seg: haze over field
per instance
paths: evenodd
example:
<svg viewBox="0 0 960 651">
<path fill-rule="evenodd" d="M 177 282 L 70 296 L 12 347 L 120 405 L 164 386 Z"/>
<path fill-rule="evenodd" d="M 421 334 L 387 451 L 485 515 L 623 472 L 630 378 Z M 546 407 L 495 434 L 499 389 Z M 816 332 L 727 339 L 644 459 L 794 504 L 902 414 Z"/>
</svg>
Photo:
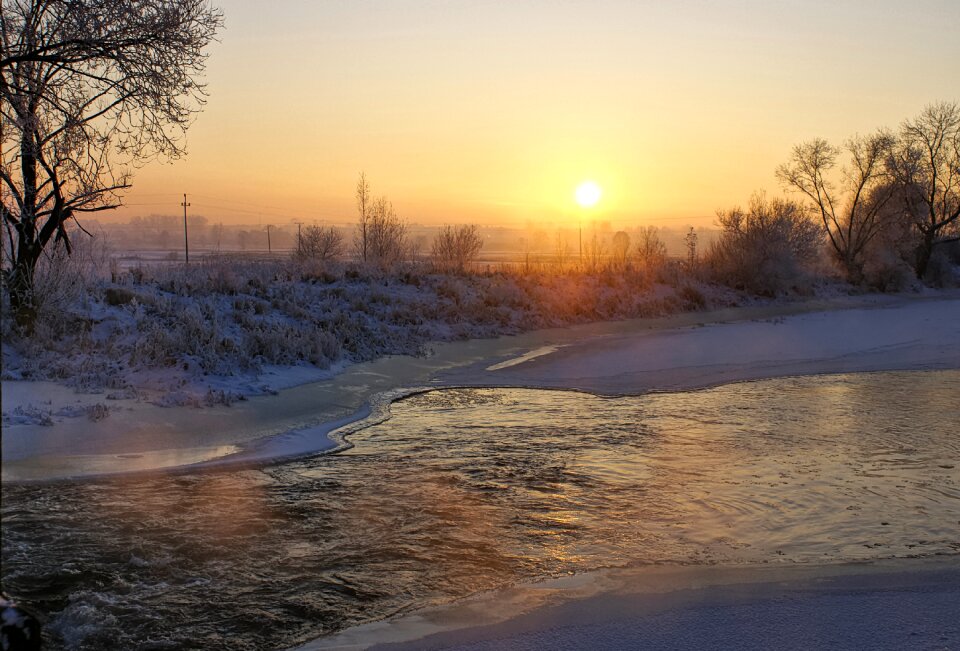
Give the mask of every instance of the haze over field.
<svg viewBox="0 0 960 651">
<path fill-rule="evenodd" d="M 153 162 L 137 172 L 125 206 L 110 217 L 177 213 L 185 192 L 195 212 L 225 223 L 349 222 L 355 215 L 353 192 L 358 172 L 364 169 L 378 194 L 388 195 L 403 218 L 422 223 L 472 222 L 487 225 L 521 225 L 529 221 L 575 224 L 583 212 L 572 196 L 576 185 L 593 178 L 605 192 L 589 215 L 623 227 L 644 224 L 710 226 L 716 210 L 742 202 L 756 189 L 781 190 L 773 172 L 797 142 L 820 136 L 834 142 L 884 126 L 894 128 L 933 99 L 953 97 L 960 88 L 960 42 L 949 32 L 960 23 L 960 4 L 950 0 L 859 2 L 600 2 L 585 4 L 543 2 L 368 2 L 274 3 L 267 12 L 260 1 L 228 0 L 221 3 L 226 25 L 207 65 L 209 103 L 189 131 L 189 155 L 171 165 Z"/>
</svg>

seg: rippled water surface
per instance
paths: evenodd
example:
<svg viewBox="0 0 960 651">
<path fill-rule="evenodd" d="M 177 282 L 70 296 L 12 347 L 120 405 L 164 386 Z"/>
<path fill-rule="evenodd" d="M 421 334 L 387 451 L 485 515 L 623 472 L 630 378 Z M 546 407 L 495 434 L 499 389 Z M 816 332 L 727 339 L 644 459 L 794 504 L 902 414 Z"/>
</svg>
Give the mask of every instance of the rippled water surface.
<svg viewBox="0 0 960 651">
<path fill-rule="evenodd" d="M 612 399 L 567 392 L 524 390 L 443 390 L 412 397 L 393 405 L 393 418 L 352 436 L 356 447 L 344 453 L 254 470 L 3 487 L 3 587 L 43 614 L 51 646 L 73 648 L 210 648 L 279 649 L 335 630 L 525 579 L 614 565 L 665 563 L 815 562 L 960 553 L 960 370 L 778 379 L 686 393 Z"/>
</svg>

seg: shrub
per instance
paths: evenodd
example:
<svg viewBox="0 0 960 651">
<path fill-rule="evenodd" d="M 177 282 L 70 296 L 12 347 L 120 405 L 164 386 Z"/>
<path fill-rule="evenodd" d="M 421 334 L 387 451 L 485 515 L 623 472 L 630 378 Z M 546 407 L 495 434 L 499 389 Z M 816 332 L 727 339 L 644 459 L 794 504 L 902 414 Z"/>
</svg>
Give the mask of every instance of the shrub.
<svg viewBox="0 0 960 651">
<path fill-rule="evenodd" d="M 104 299 L 107 304 L 113 306 L 117 306 L 129 304 L 133 302 L 136 296 L 133 292 L 124 288 L 116 287 L 109 287 L 104 290 Z"/>
<path fill-rule="evenodd" d="M 722 230 L 717 241 L 711 247 L 707 261 L 710 270 L 717 281 L 738 289 L 744 289 L 763 295 L 775 295 L 805 282 L 808 270 L 818 260 L 823 242 L 823 229 L 800 203 L 777 198 L 769 199 L 762 193 L 753 196 L 746 211 L 738 207 L 731 210 L 718 212 L 718 220 Z"/>
<path fill-rule="evenodd" d="M 941 288 L 948 287 L 954 287 L 960 285 L 960 268 L 954 262 L 956 251 L 951 251 L 948 246 L 941 245 L 934 250 L 927 267 L 924 278 L 932 286 Z"/>
<path fill-rule="evenodd" d="M 453 270 L 462 272 L 468 264 L 474 261 L 484 245 L 477 226 L 473 225 L 467 225 L 455 226 L 447 225 L 442 227 L 436 236 L 431 247 L 431 254 L 435 265 L 441 269 Z"/>
<path fill-rule="evenodd" d="M 325 262 L 339 258 L 344 252 L 344 237 L 341 231 L 333 226 L 318 226 L 312 225 L 303 229 L 300 236 L 298 249 L 293 254 L 296 260 L 315 260 Z"/>
<path fill-rule="evenodd" d="M 85 299 L 88 287 L 109 274 L 110 247 L 102 232 L 91 236 L 82 235 L 72 237 L 70 251 L 61 239 L 56 240 L 43 251 L 33 272 L 32 308 L 38 325 L 54 331 L 61 331 L 64 325 L 63 321 L 64 313 Z M 2 297 L 5 304 L 9 303 L 7 282 L 3 282 L 5 293 Z M 4 249 L 4 255 L 9 257 L 9 252 Z"/>
<path fill-rule="evenodd" d="M 638 267 L 648 276 L 657 276 L 665 265 L 667 257 L 667 249 L 660 237 L 658 229 L 654 226 L 644 226 L 639 229 L 637 234 L 636 257 Z"/>
<path fill-rule="evenodd" d="M 702 310 L 706 308 L 707 304 L 706 298 L 702 292 L 696 287 L 692 285 L 682 285 L 678 291 L 678 295 L 685 301 L 687 305 L 697 310 Z"/>
</svg>

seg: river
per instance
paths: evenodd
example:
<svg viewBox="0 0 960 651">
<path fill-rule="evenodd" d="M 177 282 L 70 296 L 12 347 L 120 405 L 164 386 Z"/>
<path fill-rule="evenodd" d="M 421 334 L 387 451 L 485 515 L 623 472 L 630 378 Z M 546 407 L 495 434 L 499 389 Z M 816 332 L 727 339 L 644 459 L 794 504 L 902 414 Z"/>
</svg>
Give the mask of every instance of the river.
<svg viewBox="0 0 960 651">
<path fill-rule="evenodd" d="M 706 390 L 627 397 L 601 397 L 585 393 L 521 389 L 442 389 L 395 402 L 390 419 L 352 434 L 350 450 L 255 469 L 130 476 L 83 481 L 3 485 L 3 587 L 42 615 L 49 647 L 76 649 L 147 649 L 192 648 L 280 649 L 351 626 L 531 579 L 608 567 L 659 564 L 809 564 L 960 553 L 960 370 L 815 376 L 737 383 Z"/>
</svg>

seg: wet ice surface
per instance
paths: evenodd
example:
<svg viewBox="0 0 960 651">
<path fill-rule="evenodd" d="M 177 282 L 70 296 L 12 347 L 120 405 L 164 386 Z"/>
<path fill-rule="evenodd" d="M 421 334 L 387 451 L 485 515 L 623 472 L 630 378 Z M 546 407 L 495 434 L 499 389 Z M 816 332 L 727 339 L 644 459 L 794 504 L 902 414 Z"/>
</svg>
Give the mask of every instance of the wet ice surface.
<svg viewBox="0 0 960 651">
<path fill-rule="evenodd" d="M 610 566 L 655 563 L 807 563 L 957 553 L 960 549 L 960 370 L 790 378 L 732 385 L 696 392 L 613 398 L 558 391 L 476 389 L 436 391 L 395 403 L 392 419 L 351 436 L 356 447 L 344 453 L 254 470 L 26 486 L 3 485 L 3 568 L 5 589 L 45 613 L 51 645 L 73 648 L 282 648 L 335 630 L 525 579 Z"/>
</svg>

